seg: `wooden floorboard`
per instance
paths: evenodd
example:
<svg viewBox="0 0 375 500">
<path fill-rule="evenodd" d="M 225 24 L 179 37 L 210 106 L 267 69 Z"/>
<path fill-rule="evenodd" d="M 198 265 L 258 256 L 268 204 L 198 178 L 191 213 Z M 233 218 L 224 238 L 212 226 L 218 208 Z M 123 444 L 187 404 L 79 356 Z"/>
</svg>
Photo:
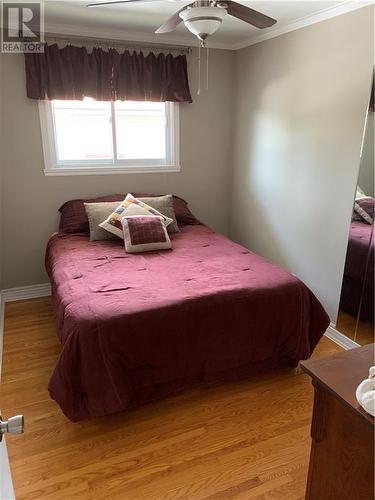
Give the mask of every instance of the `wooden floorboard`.
<svg viewBox="0 0 375 500">
<path fill-rule="evenodd" d="M 17 500 L 57 499 L 192 500 L 271 499 L 300 500 L 304 498 L 310 445 L 309 431 L 311 418 L 313 392 L 308 376 L 288 370 L 278 371 L 240 383 L 203 386 L 174 397 L 124 413 L 72 424 L 49 397 L 47 387 L 49 378 L 60 351 L 49 298 L 6 303 L 3 370 L 0 401 L 4 417 L 20 413 L 25 415 L 25 434 L 8 438 L 7 442 Z M 324 337 L 313 356 L 329 355 L 340 349 Z"/>
<path fill-rule="evenodd" d="M 343 311 L 341 309 L 338 314 L 336 325 L 336 330 L 345 335 L 356 342 L 361 345 L 365 345 L 370 344 L 375 342 L 375 331 L 374 326 L 367 322 L 359 321 L 357 327 L 357 320 L 358 319 Z"/>
</svg>

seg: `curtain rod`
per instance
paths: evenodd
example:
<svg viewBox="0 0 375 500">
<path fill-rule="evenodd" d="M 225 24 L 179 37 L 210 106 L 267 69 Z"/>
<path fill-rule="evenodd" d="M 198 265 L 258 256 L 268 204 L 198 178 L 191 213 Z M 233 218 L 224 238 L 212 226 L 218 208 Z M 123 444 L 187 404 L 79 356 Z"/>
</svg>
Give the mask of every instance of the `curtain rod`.
<svg viewBox="0 0 375 500">
<path fill-rule="evenodd" d="M 46 42 L 59 43 L 73 45 L 81 44 L 84 46 L 107 48 L 134 49 L 132 50 L 146 49 L 150 51 L 170 51 L 179 52 L 182 54 L 189 54 L 193 51 L 191 47 L 185 47 L 161 45 L 146 44 L 135 42 L 126 42 L 91 38 L 75 37 L 74 38 L 54 35 L 45 34 Z"/>
</svg>

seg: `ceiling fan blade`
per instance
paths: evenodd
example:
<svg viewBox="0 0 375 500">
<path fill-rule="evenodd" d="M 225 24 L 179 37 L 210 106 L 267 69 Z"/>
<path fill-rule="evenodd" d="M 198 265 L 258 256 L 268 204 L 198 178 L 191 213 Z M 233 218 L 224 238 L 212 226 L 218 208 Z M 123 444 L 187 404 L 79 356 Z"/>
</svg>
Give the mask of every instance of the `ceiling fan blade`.
<svg viewBox="0 0 375 500">
<path fill-rule="evenodd" d="M 231 0 L 229 0 L 222 3 L 227 4 L 227 12 L 232 16 L 242 20 L 258 28 L 262 29 L 267 28 L 273 25 L 278 21 L 260 12 L 238 3 Z"/>
<path fill-rule="evenodd" d="M 154 32 L 157 34 L 162 34 L 170 32 L 176 29 L 178 26 L 182 21 L 182 20 L 179 16 L 180 12 L 181 12 L 187 9 L 189 5 L 186 5 L 172 16 L 161 26 Z"/>
<path fill-rule="evenodd" d="M 86 5 L 86 7 L 92 8 L 93 7 L 97 7 L 110 5 L 117 4 L 129 3 L 141 1 L 143 2 L 158 1 L 160 0 L 115 0 L 113 1 L 108 1 L 92 3 Z"/>
</svg>

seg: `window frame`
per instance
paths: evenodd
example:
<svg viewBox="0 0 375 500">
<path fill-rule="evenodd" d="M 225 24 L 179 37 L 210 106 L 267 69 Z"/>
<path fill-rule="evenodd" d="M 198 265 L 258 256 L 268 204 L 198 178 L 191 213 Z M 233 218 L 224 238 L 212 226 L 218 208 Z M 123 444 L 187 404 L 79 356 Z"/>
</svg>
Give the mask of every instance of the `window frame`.
<svg viewBox="0 0 375 500">
<path fill-rule="evenodd" d="M 54 123 L 51 101 L 41 99 L 38 103 L 44 160 L 44 175 L 49 176 L 117 174 L 130 173 L 156 173 L 181 172 L 180 161 L 180 142 L 179 103 L 169 102 L 165 102 L 166 116 L 166 159 L 108 160 L 96 160 L 68 161 L 58 162 L 56 147 Z M 114 106 L 115 102 L 111 102 L 112 124 L 112 135 L 114 148 L 117 148 L 116 139 Z M 114 149 L 114 158 L 116 154 L 116 149 Z"/>
</svg>

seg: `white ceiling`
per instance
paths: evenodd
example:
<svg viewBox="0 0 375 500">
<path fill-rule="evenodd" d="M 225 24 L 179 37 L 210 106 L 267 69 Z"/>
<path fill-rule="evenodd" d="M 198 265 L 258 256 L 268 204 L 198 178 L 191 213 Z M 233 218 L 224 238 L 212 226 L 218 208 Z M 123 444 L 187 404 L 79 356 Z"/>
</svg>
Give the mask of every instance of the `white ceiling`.
<svg viewBox="0 0 375 500">
<path fill-rule="evenodd" d="M 60 34 L 105 37 L 103 38 L 162 43 L 160 44 L 177 43 L 185 45 L 193 45 L 198 42 L 189 31 L 181 24 L 173 33 L 162 35 L 155 35 L 154 31 L 171 15 L 189 2 L 177 0 L 138 1 L 130 3 L 87 9 L 86 4 L 96 0 L 66 0 L 62 1 L 46 0 L 45 5 L 45 11 L 46 31 Z M 256 41 L 306 25 L 326 17 L 332 17 L 343 12 L 363 6 L 366 2 L 348 0 L 334 1 L 327 0 L 313 1 L 297 1 L 239 0 L 243 4 L 260 11 L 274 18 L 278 21 L 272 28 L 260 30 L 230 16 L 226 17 L 220 29 L 210 39 L 211 47 L 234 49 L 251 44 Z"/>
</svg>

